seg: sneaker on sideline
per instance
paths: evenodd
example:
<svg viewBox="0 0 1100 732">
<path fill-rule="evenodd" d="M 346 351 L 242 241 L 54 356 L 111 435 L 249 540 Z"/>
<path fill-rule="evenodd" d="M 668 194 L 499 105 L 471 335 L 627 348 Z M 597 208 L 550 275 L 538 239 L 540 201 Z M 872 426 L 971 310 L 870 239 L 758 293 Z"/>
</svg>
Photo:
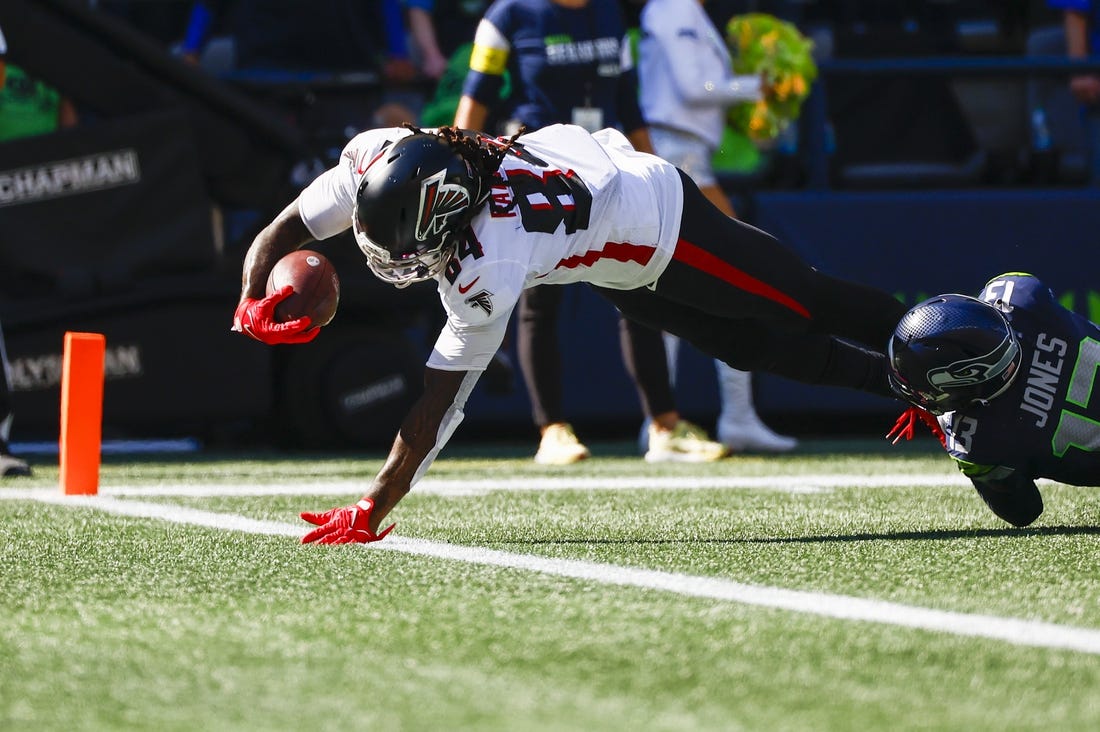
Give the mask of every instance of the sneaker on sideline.
<svg viewBox="0 0 1100 732">
<path fill-rule="evenodd" d="M 575 463 L 590 457 L 589 449 L 578 440 L 570 424 L 565 423 L 548 425 L 542 436 L 539 447 L 534 459 L 537 464 L 548 465 L 565 465 Z"/>
<path fill-rule="evenodd" d="M 797 439 L 776 433 L 763 422 L 755 409 L 753 391 L 753 374 L 718 363 L 719 387 L 722 405 L 716 428 L 717 440 L 734 452 L 761 452 L 778 453 L 793 450 L 798 444 Z"/>
<path fill-rule="evenodd" d="M 0 452 L 0 477 L 26 477 L 32 474 L 30 467 L 25 461 L 7 453 Z"/>
<path fill-rule="evenodd" d="M 796 438 L 778 434 L 769 428 L 755 413 L 733 419 L 720 419 L 717 426 L 718 440 L 733 452 L 764 452 L 775 453 L 788 452 L 799 446 Z"/>
<path fill-rule="evenodd" d="M 648 450 L 645 454 L 645 461 L 650 462 L 711 462 L 719 460 L 727 455 L 728 449 L 720 443 L 710 440 L 704 429 L 685 420 L 680 420 L 671 431 L 659 430 L 654 424 L 648 427 Z"/>
</svg>

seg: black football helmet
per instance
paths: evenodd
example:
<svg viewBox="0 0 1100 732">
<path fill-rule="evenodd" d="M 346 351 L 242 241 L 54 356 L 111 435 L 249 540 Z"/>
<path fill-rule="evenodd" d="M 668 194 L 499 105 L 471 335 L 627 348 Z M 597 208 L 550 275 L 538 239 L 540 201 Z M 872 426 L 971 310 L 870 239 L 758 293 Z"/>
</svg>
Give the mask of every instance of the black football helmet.
<svg viewBox="0 0 1100 732">
<path fill-rule="evenodd" d="M 396 141 L 369 165 L 357 190 L 353 220 L 354 236 L 376 277 L 399 287 L 436 277 L 446 267 L 457 241 L 456 235 L 467 226 L 484 201 L 487 193 L 473 167 L 439 135 L 416 133 Z"/>
<path fill-rule="evenodd" d="M 901 319 L 888 346 L 891 386 L 901 397 L 936 414 L 950 412 L 970 405 L 986 403 L 1008 389 L 1019 371 L 1022 357 L 1020 345 L 1005 315 L 996 307 L 975 298 L 954 294 L 945 294 L 927 300 L 910 309 Z"/>
</svg>

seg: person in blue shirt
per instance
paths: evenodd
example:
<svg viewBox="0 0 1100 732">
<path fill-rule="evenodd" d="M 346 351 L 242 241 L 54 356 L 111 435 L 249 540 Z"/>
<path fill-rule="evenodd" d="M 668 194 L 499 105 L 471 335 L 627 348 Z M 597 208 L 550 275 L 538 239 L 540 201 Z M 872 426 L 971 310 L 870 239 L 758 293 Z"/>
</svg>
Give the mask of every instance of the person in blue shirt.
<svg viewBox="0 0 1100 732">
<path fill-rule="evenodd" d="M 501 131 L 509 135 L 524 126 L 530 132 L 559 122 L 577 125 L 592 133 L 604 128 L 619 128 L 637 151 L 654 153 L 637 97 L 637 75 L 631 64 L 624 17 L 618 0 L 494 0 L 477 27 L 468 72 L 454 120 L 455 127 L 484 131 L 491 112 L 506 121 Z M 517 350 L 541 440 L 534 460 L 542 464 L 570 464 L 589 457 L 589 449 L 578 439 L 564 415 L 557 319 L 563 296 L 561 287 L 542 286 L 525 290 L 518 307 Z M 643 410 L 649 419 L 647 461 L 708 462 L 722 458 L 728 450 L 710 439 L 704 430 L 682 418 L 675 405 L 661 332 L 624 318 L 620 320 L 621 345 L 627 369 L 634 380 Z M 500 95 L 507 71 L 512 90 L 502 110 Z"/>
<path fill-rule="evenodd" d="M 1100 327 L 1060 305 L 1049 288 L 1031 274 L 1009 273 L 990 279 L 977 298 L 956 294 L 940 295 L 918 304 L 903 316 L 887 349 L 894 391 L 919 409 L 917 416 L 925 420 L 993 513 L 1015 526 L 1029 526 L 1043 511 L 1043 501 L 1034 479 L 1046 478 L 1072 485 L 1100 485 L 1100 394 L 1095 394 L 1100 364 Z"/>
<path fill-rule="evenodd" d="M 385 80 L 397 82 L 412 80 L 413 67 L 408 55 L 406 32 L 397 0 L 325 0 L 307 3 L 299 0 L 196 0 L 191 8 L 179 53 L 187 60 L 197 62 L 215 28 L 220 27 L 234 38 L 237 68 L 252 70 L 286 70 L 298 72 L 350 72 L 379 71 Z"/>
</svg>

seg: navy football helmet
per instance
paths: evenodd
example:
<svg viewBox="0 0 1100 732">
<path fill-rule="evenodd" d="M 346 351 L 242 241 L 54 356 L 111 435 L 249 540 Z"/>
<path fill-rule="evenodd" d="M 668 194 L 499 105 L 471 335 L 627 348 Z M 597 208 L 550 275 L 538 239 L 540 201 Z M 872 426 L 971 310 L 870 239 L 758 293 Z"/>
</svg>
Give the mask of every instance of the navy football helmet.
<svg viewBox="0 0 1100 732">
<path fill-rule="evenodd" d="M 399 287 L 436 277 L 446 266 L 454 250 L 460 232 L 467 226 L 486 198 L 481 180 L 471 165 L 438 135 L 418 132 L 397 141 L 370 164 L 357 190 L 353 220 L 354 236 L 376 277 Z"/>
<path fill-rule="evenodd" d="M 902 398 L 935 414 L 941 414 L 976 404 L 984 404 L 1007 390 L 1018 373 L 1022 357 L 1020 345 L 1005 315 L 991 304 L 964 295 L 944 294 L 927 300 L 910 309 L 901 319 L 888 346 L 891 386 Z"/>
</svg>

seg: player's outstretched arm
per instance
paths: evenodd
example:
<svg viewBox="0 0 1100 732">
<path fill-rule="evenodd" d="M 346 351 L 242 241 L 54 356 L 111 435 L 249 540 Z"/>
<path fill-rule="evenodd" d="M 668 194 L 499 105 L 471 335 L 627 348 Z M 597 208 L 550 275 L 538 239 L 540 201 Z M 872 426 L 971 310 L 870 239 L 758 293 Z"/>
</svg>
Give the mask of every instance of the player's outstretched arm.
<svg viewBox="0 0 1100 732">
<path fill-rule="evenodd" d="M 405 417 L 385 463 L 362 499 L 353 506 L 335 509 L 319 514 L 303 512 L 301 518 L 318 526 L 302 538 L 303 543 L 364 543 L 381 539 L 392 529 L 392 525 L 379 533 L 379 525 L 427 469 L 463 417 L 462 408 L 471 389 L 480 375 L 480 371 L 448 371 L 426 368 L 424 392 Z"/>
<path fill-rule="evenodd" d="M 262 299 L 265 295 L 265 287 L 268 276 L 275 265 L 282 257 L 314 239 L 300 216 L 297 198 L 276 216 L 277 217 L 256 235 L 246 254 L 243 265 L 241 298 Z"/>
<path fill-rule="evenodd" d="M 424 472 L 449 438 L 461 417 L 461 411 L 468 389 L 462 389 L 467 380 L 476 380 L 480 372 L 448 371 L 426 368 L 425 374 L 424 392 L 404 419 L 385 463 L 373 482 L 366 496 L 375 502 L 374 528 L 410 490 L 412 485 Z"/>
</svg>

